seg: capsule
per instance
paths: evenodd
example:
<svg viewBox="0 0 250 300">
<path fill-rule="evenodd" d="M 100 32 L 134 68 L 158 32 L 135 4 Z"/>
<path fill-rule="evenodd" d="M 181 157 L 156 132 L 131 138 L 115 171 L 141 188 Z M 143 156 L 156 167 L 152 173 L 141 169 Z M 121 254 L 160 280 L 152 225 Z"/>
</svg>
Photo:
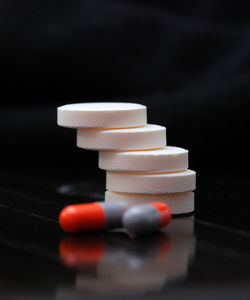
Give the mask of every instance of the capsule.
<svg viewBox="0 0 250 300">
<path fill-rule="evenodd" d="M 133 206 L 127 210 L 124 214 L 122 218 L 122 223 L 124 228 L 130 233 L 134 235 L 146 234 L 149 233 L 154 232 L 166 226 L 171 220 L 171 212 L 169 208 L 165 203 L 161 202 L 152 202 L 148 204 L 144 204 Z"/>
<path fill-rule="evenodd" d="M 72 233 L 87 231 L 92 231 L 105 229 L 112 228 L 117 228 L 121 227 L 122 216 L 128 206 L 122 202 L 113 203 L 95 202 L 93 203 L 88 203 L 72 205 L 66 206 L 61 212 L 59 218 L 59 223 L 61 227 L 65 232 Z"/>
</svg>

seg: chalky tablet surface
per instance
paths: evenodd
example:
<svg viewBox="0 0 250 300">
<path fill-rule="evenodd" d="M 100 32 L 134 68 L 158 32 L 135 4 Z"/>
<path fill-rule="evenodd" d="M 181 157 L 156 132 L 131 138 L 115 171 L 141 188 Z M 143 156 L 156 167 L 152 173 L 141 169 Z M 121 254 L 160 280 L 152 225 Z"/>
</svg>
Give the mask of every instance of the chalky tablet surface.
<svg viewBox="0 0 250 300">
<path fill-rule="evenodd" d="M 184 170 L 188 168 L 188 150 L 186 150 L 181 148 L 168 146 L 164 148 L 155 150 L 139 151 L 120 152 L 102 151 L 99 154 L 99 168 L 106 170 L 117 171 L 128 171 L 151 172 L 167 172 Z"/>
<path fill-rule="evenodd" d="M 78 129 L 77 132 L 77 146 L 81 148 L 92 150 L 132 150 L 151 149 L 158 148 L 166 146 L 166 128 L 158 125 L 149 124 L 142 127 L 135 128 L 117 129 L 107 129 L 98 130 Z"/>
<path fill-rule="evenodd" d="M 116 192 L 131 193 L 162 194 L 167 193 L 177 193 L 181 192 L 192 191 L 195 189 L 196 173 L 191 170 L 187 170 L 182 172 L 166 173 L 147 173 L 125 172 L 119 172 L 107 171 L 106 182 L 106 186 L 107 190 Z"/>
<path fill-rule="evenodd" d="M 84 103 L 70 104 L 58 107 L 57 112 L 57 124 L 60 126 L 72 128 L 113 128 L 128 127 L 143 126 L 147 124 L 146 106 L 134 103 L 124 103 L 114 102 L 116 103 L 108 102 L 94 102 L 90 103 Z"/>
<path fill-rule="evenodd" d="M 183 214 L 190 213 L 194 211 L 194 192 L 188 192 L 168 194 L 139 194 L 121 193 L 109 191 L 105 191 L 105 202 L 107 203 L 120 202 L 124 202 L 128 207 L 144 203 L 148 203 L 158 201 L 162 202 L 168 205 L 173 215 L 174 214 Z"/>
</svg>

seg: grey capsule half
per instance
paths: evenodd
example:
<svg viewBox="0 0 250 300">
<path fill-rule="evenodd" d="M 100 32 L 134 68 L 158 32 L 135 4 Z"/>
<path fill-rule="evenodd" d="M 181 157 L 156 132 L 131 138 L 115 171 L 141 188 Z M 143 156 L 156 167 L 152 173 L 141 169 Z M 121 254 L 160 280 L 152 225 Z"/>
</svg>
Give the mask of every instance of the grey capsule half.
<svg viewBox="0 0 250 300">
<path fill-rule="evenodd" d="M 122 217 L 128 206 L 124 203 L 122 202 L 110 203 L 102 202 L 98 202 L 98 203 L 102 208 L 104 211 L 105 215 L 105 219 L 106 223 L 105 228 L 109 229 L 110 228 L 118 228 L 122 226 L 122 221 L 121 223 Z"/>
<path fill-rule="evenodd" d="M 171 213 L 167 205 L 159 202 L 154 203 L 137 205 L 132 207 L 125 211 L 122 218 L 122 225 L 129 233 L 137 235 L 142 234 L 150 233 L 158 230 L 162 227 L 168 224 L 171 218 Z"/>
</svg>

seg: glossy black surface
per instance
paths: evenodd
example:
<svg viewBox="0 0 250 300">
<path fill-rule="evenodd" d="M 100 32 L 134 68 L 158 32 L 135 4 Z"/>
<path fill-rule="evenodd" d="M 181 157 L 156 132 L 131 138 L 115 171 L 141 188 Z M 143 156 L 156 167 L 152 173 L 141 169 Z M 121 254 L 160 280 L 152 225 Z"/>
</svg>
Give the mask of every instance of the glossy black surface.
<svg viewBox="0 0 250 300">
<path fill-rule="evenodd" d="M 104 192 L 103 178 L 92 178 L 80 181 L 80 176 L 72 180 L 72 176 L 66 172 L 26 172 L 10 170 L 1 172 L 0 205 L 0 257 L 1 261 L 0 276 L 0 291 L 1 299 L 69 299 L 96 298 L 107 296 L 126 298 L 172 298 L 176 299 L 189 297 L 214 299 L 249 298 L 250 268 L 250 243 L 249 220 L 243 217 L 248 213 L 236 206 L 236 195 L 242 198 L 247 177 L 235 178 L 229 174 L 217 175 L 216 179 L 206 175 L 198 177 L 198 189 L 196 193 L 196 216 L 185 216 L 174 218 L 165 231 L 148 236 L 133 239 L 123 232 L 92 233 L 73 236 L 63 234 L 58 226 L 57 219 L 60 209 L 70 202 L 102 201 Z M 230 213 L 229 207 L 235 207 L 235 214 Z M 213 191 L 207 188 L 213 184 Z M 223 205 L 228 208 L 223 210 Z"/>
</svg>

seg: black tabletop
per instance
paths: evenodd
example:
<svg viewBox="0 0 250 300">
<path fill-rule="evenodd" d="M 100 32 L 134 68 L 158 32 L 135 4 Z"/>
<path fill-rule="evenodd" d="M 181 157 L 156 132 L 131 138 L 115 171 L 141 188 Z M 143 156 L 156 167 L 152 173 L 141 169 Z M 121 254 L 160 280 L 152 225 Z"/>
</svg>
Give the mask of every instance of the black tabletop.
<svg viewBox="0 0 250 300">
<path fill-rule="evenodd" d="M 132 238 L 121 230 L 73 235 L 64 234 L 60 229 L 57 220 L 60 211 L 66 204 L 93 201 L 102 201 L 104 196 L 104 183 L 103 178 L 92 177 L 82 180 L 80 175 L 73 177 L 64 170 L 47 172 L 41 169 L 38 171 L 6 170 L 1 172 L 0 203 L 1 224 L 0 239 L 1 250 L 0 293 L 2 299 L 74 299 L 108 297 L 125 299 L 129 298 L 162 299 L 168 297 L 175 299 L 187 297 L 194 298 L 216 299 L 249 298 L 250 266 L 250 230 L 247 214 L 239 205 L 247 195 L 244 189 L 248 180 L 246 176 L 236 177 L 231 174 L 217 174 L 216 178 L 208 174 L 198 175 L 198 188 L 195 195 L 196 211 L 194 215 L 185 215 L 173 218 L 172 222 L 164 231 L 142 237 Z M 230 209 L 234 210 L 234 214 L 230 213 Z"/>
</svg>

